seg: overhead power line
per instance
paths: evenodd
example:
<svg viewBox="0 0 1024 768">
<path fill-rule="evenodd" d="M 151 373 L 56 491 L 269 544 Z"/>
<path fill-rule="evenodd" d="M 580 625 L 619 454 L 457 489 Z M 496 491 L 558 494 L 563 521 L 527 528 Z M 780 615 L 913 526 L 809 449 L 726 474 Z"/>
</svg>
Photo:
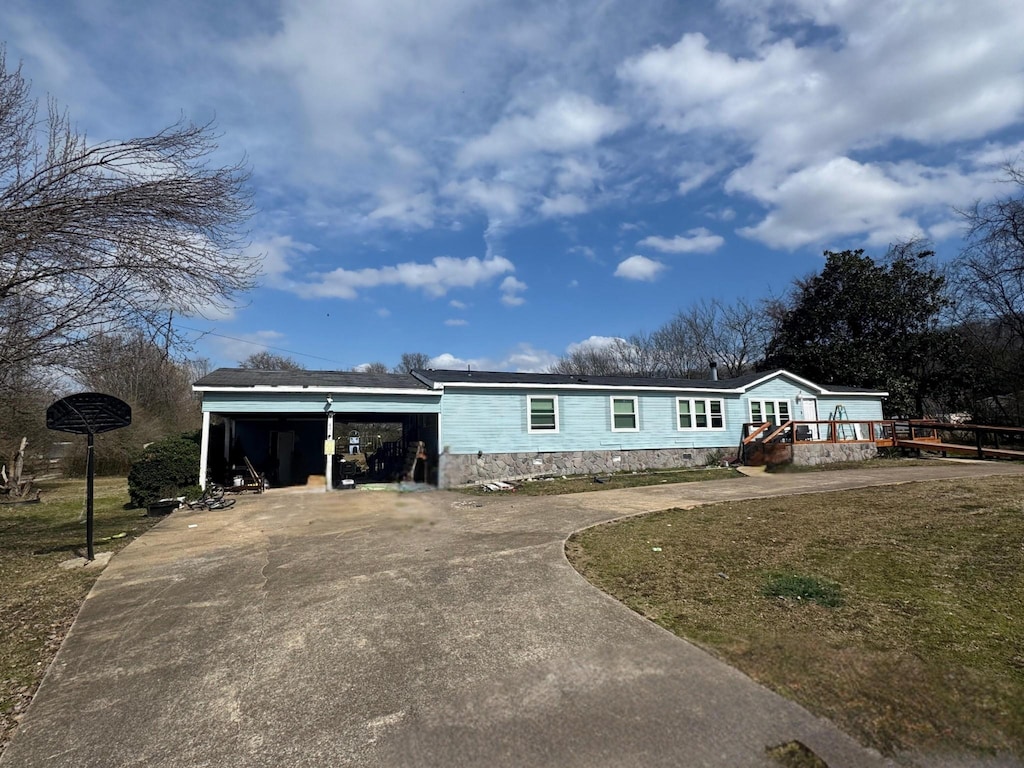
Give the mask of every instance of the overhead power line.
<svg viewBox="0 0 1024 768">
<path fill-rule="evenodd" d="M 211 331 L 207 331 L 186 326 L 178 325 L 178 328 L 198 333 L 204 335 L 212 336 L 260 347 L 264 349 L 285 353 L 289 355 L 303 357 L 331 363 L 341 366 L 346 366 L 341 361 L 270 345 L 248 339 L 239 338 Z"/>
</svg>

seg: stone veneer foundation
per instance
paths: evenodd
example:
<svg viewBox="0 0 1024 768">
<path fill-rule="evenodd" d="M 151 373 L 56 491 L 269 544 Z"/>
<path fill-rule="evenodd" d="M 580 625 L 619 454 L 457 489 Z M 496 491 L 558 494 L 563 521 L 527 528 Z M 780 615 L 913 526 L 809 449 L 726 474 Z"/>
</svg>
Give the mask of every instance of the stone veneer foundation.
<svg viewBox="0 0 1024 768">
<path fill-rule="evenodd" d="M 442 454 L 440 458 L 440 487 L 444 488 L 488 482 L 518 480 L 536 477 L 571 475 L 591 475 L 616 472 L 705 466 L 708 462 L 720 458 L 734 458 L 735 450 L 716 448 L 666 449 L 526 453 Z M 876 444 L 869 442 L 793 444 L 790 455 L 795 465 L 814 465 L 871 459 L 877 455 Z"/>
<path fill-rule="evenodd" d="M 878 455 L 877 446 L 872 442 L 853 442 L 849 443 L 833 443 L 799 444 L 793 445 L 792 463 L 799 465 L 817 465 L 841 462 L 868 460 Z"/>
<path fill-rule="evenodd" d="M 526 453 L 442 454 L 440 458 L 440 487 L 450 487 L 495 481 L 520 480 L 535 477 L 605 473 L 702 466 L 720 456 L 730 458 L 735 455 L 735 450 L 712 448 L 674 448 L 633 450 Z"/>
</svg>

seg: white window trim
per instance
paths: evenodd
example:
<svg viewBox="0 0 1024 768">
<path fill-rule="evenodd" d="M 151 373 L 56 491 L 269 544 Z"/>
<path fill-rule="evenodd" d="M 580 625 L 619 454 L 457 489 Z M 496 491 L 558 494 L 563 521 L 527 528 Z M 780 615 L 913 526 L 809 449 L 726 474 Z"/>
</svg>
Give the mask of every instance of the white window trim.
<svg viewBox="0 0 1024 768">
<path fill-rule="evenodd" d="M 634 396 L 620 396 L 614 395 L 609 397 L 609 408 L 611 432 L 640 432 L 640 418 L 638 401 L 638 397 Z M 626 428 L 617 428 L 615 425 L 615 411 L 614 406 L 616 401 L 623 401 L 630 400 L 633 404 L 634 427 Z"/>
<path fill-rule="evenodd" d="M 783 403 L 787 405 L 788 420 L 794 420 L 794 414 L 791 401 L 784 398 L 780 399 L 772 398 L 752 398 L 748 400 L 748 410 L 749 422 L 754 423 L 753 410 L 753 403 L 756 402 L 763 404 L 768 403 L 775 403 L 776 418 L 779 414 L 778 404 Z M 783 423 L 780 419 L 779 426 Z M 762 406 L 762 411 L 764 410 Z"/>
<path fill-rule="evenodd" d="M 677 431 L 723 432 L 727 430 L 725 401 L 719 398 L 710 398 L 676 397 L 675 419 Z M 705 427 L 700 427 L 696 426 L 696 416 L 694 403 L 699 401 L 705 402 L 708 405 L 706 414 L 709 426 Z M 691 420 L 693 426 L 689 427 L 684 427 L 680 426 L 679 411 L 679 403 L 685 401 L 689 403 Z M 711 422 L 710 402 L 716 402 L 720 403 L 721 407 L 722 427 L 717 427 L 710 426 Z"/>
<path fill-rule="evenodd" d="M 533 434 L 558 434 L 560 430 L 559 399 L 557 395 L 527 395 L 527 421 L 528 433 Z M 554 404 L 554 413 L 555 425 L 554 429 L 534 429 L 532 421 L 532 403 L 534 399 L 547 400 L 553 400 Z"/>
</svg>

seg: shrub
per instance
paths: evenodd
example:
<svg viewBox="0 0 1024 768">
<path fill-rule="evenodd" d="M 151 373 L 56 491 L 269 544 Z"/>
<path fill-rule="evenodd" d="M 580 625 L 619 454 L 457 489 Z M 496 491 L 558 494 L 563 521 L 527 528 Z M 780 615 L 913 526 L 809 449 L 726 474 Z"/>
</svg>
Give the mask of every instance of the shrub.
<svg viewBox="0 0 1024 768">
<path fill-rule="evenodd" d="M 192 435 L 165 438 L 151 444 L 143 450 L 142 456 L 132 466 L 128 476 L 129 493 L 132 505 L 143 508 L 158 499 L 178 496 L 185 489 L 198 485 L 198 471 L 201 448 Z"/>
</svg>

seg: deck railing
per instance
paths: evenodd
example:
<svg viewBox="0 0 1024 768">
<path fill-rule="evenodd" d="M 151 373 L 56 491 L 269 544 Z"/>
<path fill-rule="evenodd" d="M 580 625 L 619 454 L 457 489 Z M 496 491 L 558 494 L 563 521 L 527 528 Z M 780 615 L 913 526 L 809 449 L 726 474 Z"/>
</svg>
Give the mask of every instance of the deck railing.
<svg viewBox="0 0 1024 768">
<path fill-rule="evenodd" d="M 825 443 L 857 443 L 872 442 L 882 447 L 895 445 L 897 439 L 912 439 L 904 436 L 919 433 L 914 439 L 928 439 L 923 428 L 911 423 L 892 420 L 791 420 L 777 425 L 771 422 L 761 423 L 744 423 L 742 441 L 744 445 L 757 441 L 802 444 Z M 933 436 L 933 429 L 928 433 Z"/>
<path fill-rule="evenodd" d="M 1007 458 L 1024 460 L 1024 428 L 968 424 L 955 424 L 929 420 L 888 419 L 881 420 L 792 420 L 779 424 L 771 422 L 743 424 L 740 450 L 753 443 L 774 444 L 872 443 L 879 447 L 898 447 L 902 449 L 957 454 L 975 454 L 980 458 Z"/>
</svg>

